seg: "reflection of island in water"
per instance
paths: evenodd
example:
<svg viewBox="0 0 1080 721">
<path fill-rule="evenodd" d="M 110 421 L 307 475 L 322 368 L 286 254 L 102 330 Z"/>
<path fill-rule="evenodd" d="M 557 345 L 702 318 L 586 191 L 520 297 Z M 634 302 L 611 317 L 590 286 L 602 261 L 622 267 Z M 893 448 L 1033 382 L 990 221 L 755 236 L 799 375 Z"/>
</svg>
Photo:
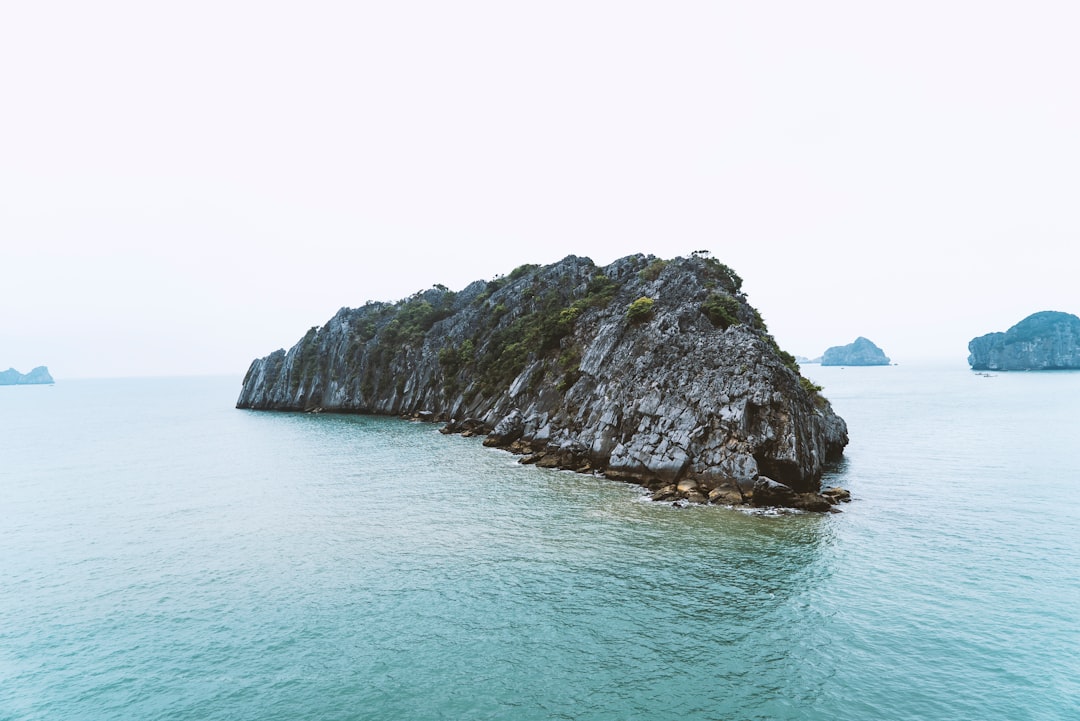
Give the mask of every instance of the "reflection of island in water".
<svg viewBox="0 0 1080 721">
<path fill-rule="evenodd" d="M 42 384 L 54 384 L 54 379 L 50 374 L 46 366 L 39 366 L 32 369 L 28 374 L 22 374 L 13 368 L 0 372 L 0 385 L 19 385 Z"/>
</svg>

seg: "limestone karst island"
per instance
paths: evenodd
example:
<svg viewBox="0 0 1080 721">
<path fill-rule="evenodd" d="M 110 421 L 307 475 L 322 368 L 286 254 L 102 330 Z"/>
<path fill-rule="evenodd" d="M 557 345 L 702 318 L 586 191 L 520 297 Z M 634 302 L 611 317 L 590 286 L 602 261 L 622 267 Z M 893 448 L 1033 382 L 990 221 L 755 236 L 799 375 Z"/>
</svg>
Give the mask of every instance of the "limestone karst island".
<svg viewBox="0 0 1080 721">
<path fill-rule="evenodd" d="M 46 366 L 39 366 L 32 369 L 29 373 L 23 374 L 12 367 L 5 371 L 0 371 L 0 385 L 20 385 L 43 384 L 54 384 L 54 379 L 50 374 Z"/>
<path fill-rule="evenodd" d="M 836 346 L 828 348 L 823 354 L 820 361 L 822 366 L 869 366 L 890 365 L 890 360 L 878 346 L 868 339 L 860 336 L 853 343 L 843 346 Z"/>
<path fill-rule="evenodd" d="M 702 252 L 668 261 L 637 254 L 598 268 L 589 258 L 571 256 L 548 266 L 525 265 L 491 281 L 476 281 L 457 293 L 439 285 L 396 303 L 370 302 L 360 308 L 343 308 L 322 327 L 313 327 L 289 350 L 280 349 L 250 364 L 236 407 L 248 409 L 398 415 L 445 424 L 444 433 L 486 434 L 485 443 L 521 454 L 521 462 L 595 473 L 647 486 L 656 500 L 790 507 L 822 511 L 847 498 L 844 490 L 820 488 L 823 469 L 841 456 L 848 441 L 846 425 L 812 382 L 801 376 L 794 357 L 780 349 L 741 289 L 742 280 L 732 269 Z"/>
<path fill-rule="evenodd" d="M 1072 314 L 1055 311 L 1042 311 L 1030 315 L 1004 332 L 994 332 L 973 339 L 968 343 L 969 354 L 968 361 L 973 370 L 1049 370 L 1080 369 L 1080 318 Z"/>
</svg>

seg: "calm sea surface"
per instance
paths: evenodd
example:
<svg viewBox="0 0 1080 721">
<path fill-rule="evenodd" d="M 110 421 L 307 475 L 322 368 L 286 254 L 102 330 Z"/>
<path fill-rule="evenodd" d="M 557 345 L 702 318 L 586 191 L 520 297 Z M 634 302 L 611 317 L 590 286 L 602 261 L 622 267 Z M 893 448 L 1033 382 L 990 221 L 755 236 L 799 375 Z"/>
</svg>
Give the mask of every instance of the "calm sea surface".
<svg viewBox="0 0 1080 721">
<path fill-rule="evenodd" d="M 234 409 L 240 378 L 61 381 L 54 386 L 0 387 L 0 720 L 23 721 L 562 719 L 1080 720 L 1080 372 L 975 375 L 965 367 L 903 365 L 877 368 L 806 368 L 850 426 L 846 460 L 826 481 L 850 488 L 856 499 L 840 514 L 767 516 L 714 507 L 682 509 L 646 502 L 637 488 L 598 478 L 520 466 L 512 456 L 426 425 L 381 418 L 249 412 Z"/>
</svg>

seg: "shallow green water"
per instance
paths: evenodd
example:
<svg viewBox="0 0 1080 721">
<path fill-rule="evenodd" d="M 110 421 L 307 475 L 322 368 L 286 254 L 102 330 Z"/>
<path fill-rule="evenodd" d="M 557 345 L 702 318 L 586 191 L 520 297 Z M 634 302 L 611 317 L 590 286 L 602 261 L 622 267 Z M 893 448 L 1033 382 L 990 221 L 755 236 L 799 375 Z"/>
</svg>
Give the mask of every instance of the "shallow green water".
<svg viewBox="0 0 1080 721">
<path fill-rule="evenodd" d="M 514 457 L 426 425 L 379 418 L 235 411 L 238 378 L 85 381 L 0 389 L 0 719 L 1078 719 L 1080 707 L 1080 373 L 974 375 L 963 367 L 808 368 L 852 431 L 846 459 L 829 480 L 852 490 L 857 499 L 838 515 L 759 516 L 716 507 L 681 509 L 647 502 L 636 488 L 598 478 L 517 465 Z"/>
</svg>

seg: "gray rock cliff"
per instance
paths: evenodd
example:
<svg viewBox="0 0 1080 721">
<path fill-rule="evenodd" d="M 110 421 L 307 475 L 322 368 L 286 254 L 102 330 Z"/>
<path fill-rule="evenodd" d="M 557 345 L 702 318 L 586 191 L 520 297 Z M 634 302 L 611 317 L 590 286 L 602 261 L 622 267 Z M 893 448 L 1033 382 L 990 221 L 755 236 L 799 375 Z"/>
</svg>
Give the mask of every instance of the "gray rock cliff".
<svg viewBox="0 0 1080 721">
<path fill-rule="evenodd" d="M 868 339 L 860 336 L 853 343 L 843 346 L 836 346 L 828 348 L 822 355 L 820 362 L 822 366 L 866 366 L 889 365 L 890 360 L 881 349 Z"/>
<path fill-rule="evenodd" d="M 1037 370 L 1080 369 L 1080 318 L 1072 314 L 1054 311 L 1042 311 L 1029 316 L 1006 331 L 991 333 L 973 339 L 968 343 L 969 354 L 968 361 L 973 370 Z"/>
<path fill-rule="evenodd" d="M 741 278 L 717 260 L 699 255 L 667 261 L 644 255 L 629 256 L 600 269 L 588 259 L 572 256 L 546 267 L 523 266 L 491 282 L 478 281 L 456 293 L 438 285 L 398 303 L 370 303 L 360 308 L 341 310 L 322 327 L 314 327 L 288 351 L 281 349 L 250 364 L 237 404 L 239 408 L 395 414 L 447 423 L 444 432 L 488 433 L 485 443 L 523 454 L 522 462 L 595 472 L 657 488 L 676 486 L 679 498 L 749 498 L 760 475 L 786 485 L 799 494 L 815 494 L 826 462 L 839 458 L 847 442 L 847 426 L 813 384 L 800 376 L 794 357 L 780 350 L 741 290 Z"/>
<path fill-rule="evenodd" d="M 11 367 L 6 371 L 0 371 L 0 385 L 53 384 L 54 380 L 45 366 L 40 366 L 33 368 L 28 374 L 23 374 Z"/>
</svg>

